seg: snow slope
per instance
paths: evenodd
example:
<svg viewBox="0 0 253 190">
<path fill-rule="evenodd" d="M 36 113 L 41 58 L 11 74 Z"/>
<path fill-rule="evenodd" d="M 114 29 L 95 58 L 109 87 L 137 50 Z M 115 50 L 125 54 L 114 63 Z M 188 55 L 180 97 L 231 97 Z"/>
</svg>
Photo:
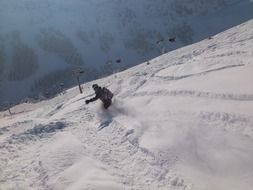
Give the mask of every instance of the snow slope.
<svg viewBox="0 0 253 190">
<path fill-rule="evenodd" d="M 196 42 L 236 25 L 240 24 L 253 18 L 253 3 L 248 0 L 180 0 L 131 0 L 127 1 L 119 0 L 67 0 L 0 0 L 0 110 L 5 101 L 15 104 L 28 96 L 32 97 L 42 95 L 51 97 L 62 90 L 62 84 L 69 88 L 76 84 L 76 71 L 80 68 L 86 72 L 80 76 L 80 81 L 89 81 L 135 65 L 177 48 Z M 170 43 L 168 39 L 173 37 L 177 38 L 174 43 Z M 120 64 L 116 62 L 117 58 L 122 60 Z"/>
<path fill-rule="evenodd" d="M 10 109 L 13 115 L 9 116 L 8 111 L 0 113 L 0 190 L 25 189 L 52 189 L 57 190 L 67 189 L 71 190 L 106 189 L 132 189 L 215 190 L 251 190 L 253 186 L 253 91 L 252 87 L 253 75 L 253 20 L 252 20 L 200 42 L 169 53 L 120 73 L 83 85 L 84 94 L 78 94 L 78 88 L 72 88 L 52 99 L 34 104 L 21 104 Z M 99 101 L 86 105 L 84 100 L 93 96 L 90 86 L 95 82 L 112 90 L 115 95 L 113 104 L 108 111 L 104 111 Z"/>
</svg>

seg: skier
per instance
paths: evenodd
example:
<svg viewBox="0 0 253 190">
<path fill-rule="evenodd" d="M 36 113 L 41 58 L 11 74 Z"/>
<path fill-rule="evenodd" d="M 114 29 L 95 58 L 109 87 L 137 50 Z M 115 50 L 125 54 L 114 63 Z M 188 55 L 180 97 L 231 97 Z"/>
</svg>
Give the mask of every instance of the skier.
<svg viewBox="0 0 253 190">
<path fill-rule="evenodd" d="M 98 99 L 99 99 L 103 102 L 104 106 L 105 110 L 106 109 L 110 106 L 112 102 L 113 94 L 110 90 L 104 87 L 103 88 L 97 85 L 98 84 L 93 84 L 92 87 L 94 89 L 95 93 L 96 96 L 90 99 L 85 101 L 86 103 L 87 104 L 91 102 L 96 101 Z"/>
</svg>

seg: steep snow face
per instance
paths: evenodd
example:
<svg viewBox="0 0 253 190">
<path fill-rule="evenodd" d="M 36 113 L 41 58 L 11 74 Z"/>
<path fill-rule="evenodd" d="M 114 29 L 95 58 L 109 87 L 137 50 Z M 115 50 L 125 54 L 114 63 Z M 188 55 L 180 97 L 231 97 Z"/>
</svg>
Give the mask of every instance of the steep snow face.
<svg viewBox="0 0 253 190">
<path fill-rule="evenodd" d="M 253 89 L 251 84 L 253 80 L 253 20 L 250 21 L 200 42 L 169 53 L 120 73 L 83 85 L 84 94 L 78 94 L 78 88 L 72 88 L 52 99 L 34 104 L 22 104 L 10 109 L 11 115 L 7 112 L 0 112 L 0 180 L 2 189 L 67 189 L 71 190 L 92 189 L 98 190 L 103 189 L 137 189 L 206 190 L 251 190 L 253 185 Z M 86 105 L 84 100 L 93 97 L 93 92 L 90 86 L 94 83 L 108 87 L 115 94 L 112 106 L 107 110 L 103 109 L 100 101 Z"/>
<path fill-rule="evenodd" d="M 64 0 L 0 0 L 0 101 L 14 102 L 30 95 L 38 95 L 38 93 L 48 96 L 60 91 L 64 82 L 65 88 L 77 83 L 75 77 L 78 68 L 82 68 L 86 72 L 79 77 L 81 81 L 89 80 L 132 66 L 166 52 L 200 40 L 250 19 L 253 17 L 253 4 L 247 0 L 215 0 L 211 1 L 195 0 L 168 0 L 130 0 L 126 1 L 118 0 L 85 0 L 74 0 L 70 1 Z M 169 38 L 176 37 L 175 42 L 170 42 Z M 116 59 L 121 59 L 121 63 L 117 63 Z"/>
</svg>

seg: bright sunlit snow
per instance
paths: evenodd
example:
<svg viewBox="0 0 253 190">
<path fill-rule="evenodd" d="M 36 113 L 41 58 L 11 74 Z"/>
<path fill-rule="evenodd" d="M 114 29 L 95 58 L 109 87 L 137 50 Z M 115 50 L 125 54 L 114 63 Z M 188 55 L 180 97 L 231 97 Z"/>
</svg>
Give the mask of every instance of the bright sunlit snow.
<svg viewBox="0 0 253 190">
<path fill-rule="evenodd" d="M 253 76 L 253 20 L 241 25 L 193 45 L 174 51 L 120 73 L 83 85 L 84 94 L 79 94 L 78 88 L 72 88 L 52 99 L 34 104 L 25 103 L 11 108 L 11 116 L 8 111 L 0 112 L 0 190 L 36 189 L 41 190 L 51 189 L 56 190 L 121 190 L 140 189 L 153 190 L 163 189 L 182 190 L 253 190 L 253 90 L 252 86 Z M 94 95 L 91 86 L 94 82 L 107 87 L 115 93 L 112 106 L 106 112 L 99 101 L 86 105 L 84 101 Z"/>
</svg>

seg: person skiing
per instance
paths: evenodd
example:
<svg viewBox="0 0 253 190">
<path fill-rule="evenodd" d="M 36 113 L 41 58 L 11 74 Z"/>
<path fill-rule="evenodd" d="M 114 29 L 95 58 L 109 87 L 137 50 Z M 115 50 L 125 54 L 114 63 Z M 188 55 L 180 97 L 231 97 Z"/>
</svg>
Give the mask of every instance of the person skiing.
<svg viewBox="0 0 253 190">
<path fill-rule="evenodd" d="M 86 104 L 90 104 L 88 103 L 98 100 L 96 99 L 100 99 L 103 102 L 104 106 L 105 110 L 106 109 L 110 106 L 112 102 L 113 94 L 110 90 L 104 87 L 103 88 L 97 85 L 98 84 L 93 84 L 92 87 L 94 89 L 95 93 L 95 97 L 92 98 L 88 100 L 85 100 Z"/>
</svg>

